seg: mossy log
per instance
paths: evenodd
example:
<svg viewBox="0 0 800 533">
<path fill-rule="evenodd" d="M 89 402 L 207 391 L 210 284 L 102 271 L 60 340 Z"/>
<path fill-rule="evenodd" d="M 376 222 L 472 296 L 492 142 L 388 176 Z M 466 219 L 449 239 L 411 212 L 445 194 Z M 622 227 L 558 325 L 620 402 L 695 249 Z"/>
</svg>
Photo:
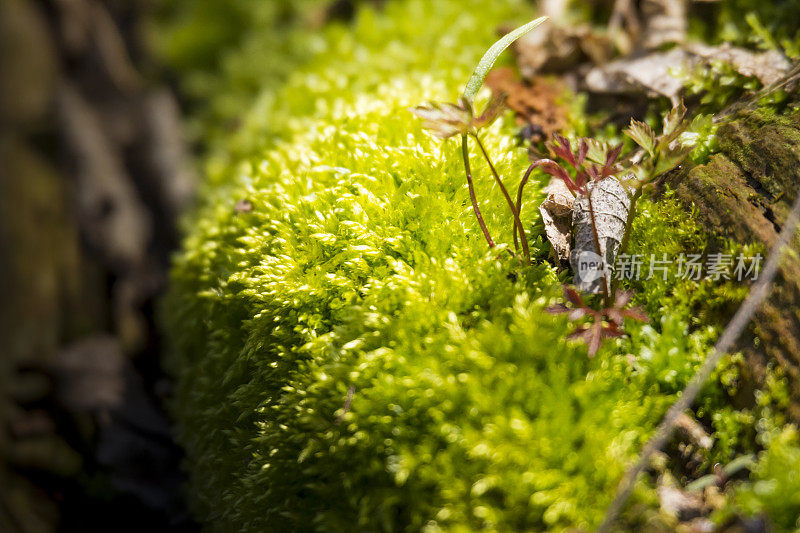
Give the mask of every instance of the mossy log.
<svg viewBox="0 0 800 533">
<path fill-rule="evenodd" d="M 778 114 L 762 109 L 740 111 L 718 129 L 720 152 L 711 156 L 708 162 L 677 174 L 671 183 L 684 203 L 697 209 L 698 217 L 710 234 L 740 242 L 760 242 L 769 247 L 775 242 L 798 190 L 800 179 L 800 113 Z M 742 368 L 741 401 L 753 401 L 752 391 L 763 384 L 768 366 L 775 365 L 787 375 L 791 396 L 790 417 L 800 421 L 800 310 L 797 305 L 800 300 L 800 260 L 795 252 L 784 257 L 780 273 L 771 296 L 758 313 L 748 334 L 740 342 L 740 348 L 745 355 L 746 365 Z M 793 250 L 800 240 L 795 237 Z"/>
</svg>

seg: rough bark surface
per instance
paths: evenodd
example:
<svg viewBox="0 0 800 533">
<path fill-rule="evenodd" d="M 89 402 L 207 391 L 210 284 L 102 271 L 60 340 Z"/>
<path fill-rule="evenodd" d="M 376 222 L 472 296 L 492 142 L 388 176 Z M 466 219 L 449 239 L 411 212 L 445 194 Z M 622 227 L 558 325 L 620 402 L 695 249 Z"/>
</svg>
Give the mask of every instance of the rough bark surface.
<svg viewBox="0 0 800 533">
<path fill-rule="evenodd" d="M 742 111 L 719 128 L 718 135 L 721 151 L 710 158 L 709 162 L 676 175 L 671 184 L 685 204 L 697 209 L 700 220 L 711 235 L 743 242 L 761 242 L 770 247 L 775 241 L 800 185 L 800 113 L 777 115 L 757 109 Z M 757 314 L 749 335 L 741 341 L 740 346 L 746 357 L 740 402 L 752 401 L 752 390 L 762 385 L 768 365 L 775 364 L 785 373 L 791 394 L 790 417 L 800 422 L 800 280 L 799 238 L 795 236 L 792 253 L 786 254 L 774 289 L 768 301 Z"/>
<path fill-rule="evenodd" d="M 594 213 L 594 222 L 592 218 L 588 196 L 579 196 L 574 203 L 572 220 L 575 239 L 575 245 L 570 255 L 570 260 L 575 276 L 576 285 L 580 290 L 597 294 L 611 285 L 611 271 L 625 231 L 625 227 L 631 201 L 627 189 L 614 177 L 608 177 L 588 187 Z M 591 258 L 598 262 L 593 265 L 586 261 Z"/>
</svg>

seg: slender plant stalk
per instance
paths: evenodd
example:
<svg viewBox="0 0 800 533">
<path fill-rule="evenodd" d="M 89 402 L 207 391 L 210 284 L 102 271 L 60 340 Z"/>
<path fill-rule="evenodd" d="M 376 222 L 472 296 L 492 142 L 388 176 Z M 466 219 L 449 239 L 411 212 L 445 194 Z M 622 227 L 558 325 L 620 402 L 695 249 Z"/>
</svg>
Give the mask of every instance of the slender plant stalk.
<svg viewBox="0 0 800 533">
<path fill-rule="evenodd" d="M 462 135 L 462 152 L 467 182 L 471 201 L 474 212 L 485 238 L 490 248 L 494 248 L 495 244 L 492 239 L 482 216 L 477 200 L 474 188 L 469 160 L 468 147 L 468 139 L 467 135 Z"/>
<path fill-rule="evenodd" d="M 643 182 L 639 182 L 632 196 L 625 226 L 625 230 L 619 248 L 618 255 L 626 252 L 631 232 L 632 222 L 635 216 L 636 204 L 642 194 Z M 611 289 L 612 293 L 615 293 L 619 281 L 617 277 L 612 280 L 612 285 Z"/>
<path fill-rule="evenodd" d="M 478 136 L 475 134 L 473 135 L 482 153 L 490 168 L 492 174 L 496 182 L 500 188 L 506 200 L 520 234 L 520 239 L 524 256 L 529 265 L 531 262 L 528 242 L 518 213 L 513 201 L 497 172 L 482 142 Z"/>
<path fill-rule="evenodd" d="M 519 185 L 517 193 L 516 208 L 518 215 L 521 219 L 522 199 L 523 189 L 527 183 L 532 172 L 535 167 L 534 165 L 530 165 L 526 171 Z M 518 235 L 516 222 L 515 220 L 512 228 L 513 231 L 514 243 L 516 249 L 518 246 Z"/>
<path fill-rule="evenodd" d="M 588 203 L 593 236 L 598 256 L 600 256 L 605 263 L 604 255 L 600 246 L 600 242 L 596 224 L 595 215 L 591 197 L 592 191 L 591 187 L 587 187 L 587 197 Z M 610 307 L 612 306 L 611 295 L 608 284 L 608 282 L 604 268 L 603 279 L 603 291 L 605 306 Z"/>
<path fill-rule="evenodd" d="M 728 324 L 709 355 L 684 390 L 681 396 L 669 409 L 653 435 L 644 447 L 636 463 L 629 468 L 619 485 L 614 499 L 608 509 L 604 521 L 598 530 L 599 533 L 608 533 L 633 490 L 637 477 L 647 466 L 653 454 L 662 448 L 671 435 L 675 422 L 680 415 L 691 406 L 719 362 L 735 342 L 769 294 L 785 248 L 795 233 L 800 217 L 800 193 L 799 191 L 780 234 L 770 252 L 769 257 L 759 278 L 752 287 L 747 297 Z"/>
</svg>

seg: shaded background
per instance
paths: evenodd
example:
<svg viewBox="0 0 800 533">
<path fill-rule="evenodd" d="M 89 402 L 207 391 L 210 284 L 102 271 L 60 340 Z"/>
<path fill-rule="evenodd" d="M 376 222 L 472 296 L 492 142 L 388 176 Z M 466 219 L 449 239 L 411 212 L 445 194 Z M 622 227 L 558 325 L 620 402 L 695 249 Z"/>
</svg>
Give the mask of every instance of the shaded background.
<svg viewBox="0 0 800 533">
<path fill-rule="evenodd" d="M 168 412 L 172 384 L 161 363 L 165 348 L 158 332 L 158 301 L 167 283 L 170 253 L 179 245 L 179 215 L 191 207 L 200 173 L 198 162 L 238 126 L 237 118 L 266 84 L 277 86 L 310 52 L 293 46 L 290 33 L 299 26 L 313 30 L 332 20 L 347 20 L 354 14 L 356 2 L 347 0 L 262 1 L 238 0 L 3 0 L 0 4 L 0 528 L 1 532 L 82 531 L 198 530 L 186 506 L 181 450 L 174 442 Z M 259 62 L 241 66 L 242 49 Z"/>
<path fill-rule="evenodd" d="M 156 7 L 154 3 L 77 0 L 38 1 L 4 0 L 0 6 L 0 37 L 2 45 L 0 168 L 0 391 L 0 531 L 48 531 L 139 530 L 144 526 L 169 526 L 178 530 L 193 530 L 182 496 L 181 454 L 163 410 L 171 388 L 160 366 L 161 343 L 155 325 L 156 298 L 165 287 L 169 255 L 178 243 L 177 216 L 191 201 L 196 181 L 188 157 L 177 99 L 146 43 L 146 26 Z"/>
</svg>

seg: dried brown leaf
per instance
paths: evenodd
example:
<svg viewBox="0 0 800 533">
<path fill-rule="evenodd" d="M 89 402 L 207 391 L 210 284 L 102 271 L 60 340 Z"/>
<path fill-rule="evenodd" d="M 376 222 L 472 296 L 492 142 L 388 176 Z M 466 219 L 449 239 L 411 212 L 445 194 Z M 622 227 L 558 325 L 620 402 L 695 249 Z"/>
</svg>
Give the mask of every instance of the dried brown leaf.
<svg viewBox="0 0 800 533">
<path fill-rule="evenodd" d="M 572 217 L 574 196 L 561 179 L 552 179 L 550 183 L 545 189 L 547 196 L 539 208 L 545 227 L 546 236 L 552 246 L 556 256 L 561 262 L 569 261 L 570 247 L 572 235 Z"/>
<path fill-rule="evenodd" d="M 519 81 L 511 69 L 505 67 L 493 70 L 487 77 L 485 84 L 490 88 L 495 95 L 505 95 L 505 105 L 514 112 L 518 124 L 523 127 L 523 135 L 534 142 L 540 142 L 559 132 L 567 126 L 567 111 L 561 100 L 565 90 L 561 82 L 539 77 L 534 77 L 526 83 Z"/>
<path fill-rule="evenodd" d="M 594 237 L 588 199 L 582 195 L 574 202 L 573 215 L 573 230 L 575 237 L 575 243 L 570 256 L 570 261 L 578 288 L 584 291 L 596 294 L 602 291 L 604 275 L 608 279 L 610 272 L 601 275 L 600 270 L 583 268 L 587 258 L 597 259 L 596 253 L 606 262 L 608 266 L 612 265 L 624 233 L 630 202 L 630 198 L 624 186 L 612 175 L 590 186 L 596 229 L 601 248 L 598 252 Z"/>
</svg>

